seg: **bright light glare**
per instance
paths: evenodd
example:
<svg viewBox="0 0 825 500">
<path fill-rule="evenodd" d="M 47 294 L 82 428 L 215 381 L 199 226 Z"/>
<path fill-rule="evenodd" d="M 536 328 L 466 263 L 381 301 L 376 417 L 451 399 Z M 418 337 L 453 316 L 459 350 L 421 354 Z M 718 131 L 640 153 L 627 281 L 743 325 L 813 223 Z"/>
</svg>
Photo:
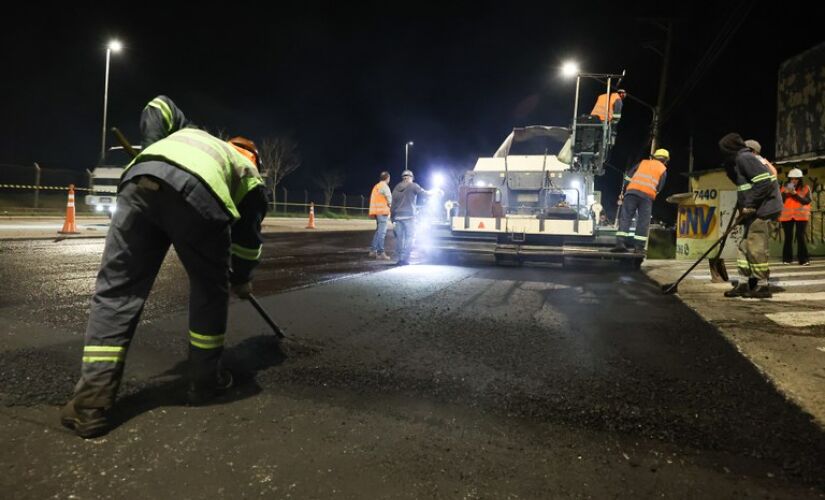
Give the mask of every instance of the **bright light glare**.
<svg viewBox="0 0 825 500">
<path fill-rule="evenodd" d="M 476 181 L 475 184 L 476 187 L 485 187 L 486 185 L 486 183 L 480 180 L 478 181 Z"/>
<path fill-rule="evenodd" d="M 579 68 L 578 64 L 574 61 L 567 61 L 562 65 L 561 72 L 562 76 L 569 78 L 579 75 Z"/>
<path fill-rule="evenodd" d="M 578 190 L 581 189 L 581 185 L 579 181 L 577 180 L 573 180 L 571 183 L 571 188 L 574 189 Z"/>
<path fill-rule="evenodd" d="M 95 211 L 98 212 L 103 212 L 104 208 L 104 206 L 100 205 L 95 205 Z"/>
<path fill-rule="evenodd" d="M 110 206 L 109 208 L 109 212 L 112 214 L 114 214 L 116 210 L 116 207 L 114 206 Z"/>
<path fill-rule="evenodd" d="M 122 43 L 118 40 L 114 39 L 109 42 L 108 47 L 113 52 L 117 53 L 121 51 L 123 47 Z"/>
<path fill-rule="evenodd" d="M 439 173 L 435 173 L 432 177 L 432 184 L 434 188 L 441 188 L 444 184 L 444 178 L 443 174 Z"/>
</svg>

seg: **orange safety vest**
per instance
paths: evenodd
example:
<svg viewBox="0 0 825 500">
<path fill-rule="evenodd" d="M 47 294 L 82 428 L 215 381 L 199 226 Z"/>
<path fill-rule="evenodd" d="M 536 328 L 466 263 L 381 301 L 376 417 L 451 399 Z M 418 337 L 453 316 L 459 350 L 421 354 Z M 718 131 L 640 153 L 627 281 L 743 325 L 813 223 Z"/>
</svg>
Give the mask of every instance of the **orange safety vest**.
<svg viewBox="0 0 825 500">
<path fill-rule="evenodd" d="M 608 115 L 609 120 L 613 118 L 614 108 L 615 102 L 620 98 L 618 93 L 611 93 L 610 96 L 609 106 L 607 106 L 607 99 L 608 94 L 606 93 L 599 96 L 593 109 L 590 114 L 592 116 L 598 116 L 604 123 L 605 119 L 605 108 L 607 107 Z"/>
<path fill-rule="evenodd" d="M 626 187 L 626 192 L 632 190 L 639 191 L 649 196 L 650 198 L 655 199 L 657 195 L 657 190 L 659 182 L 666 169 L 665 165 L 660 161 L 653 159 L 648 159 L 640 162 L 639 166 L 634 174 L 630 179 Z"/>
<path fill-rule="evenodd" d="M 386 184 L 382 181 L 374 186 L 371 193 L 369 211 L 369 216 L 374 217 L 378 215 L 390 215 L 390 207 L 386 196 L 379 191 L 382 184 Z"/>
<path fill-rule="evenodd" d="M 810 204 L 803 204 L 793 196 L 787 196 L 784 200 L 784 206 L 779 221 L 783 222 L 792 220 L 801 221 L 808 221 L 810 218 L 810 212 L 811 208 Z M 810 189 L 805 184 L 801 188 L 796 191 L 799 196 L 804 197 L 810 194 Z M 781 189 L 782 193 L 790 192 L 783 186 Z"/>
</svg>

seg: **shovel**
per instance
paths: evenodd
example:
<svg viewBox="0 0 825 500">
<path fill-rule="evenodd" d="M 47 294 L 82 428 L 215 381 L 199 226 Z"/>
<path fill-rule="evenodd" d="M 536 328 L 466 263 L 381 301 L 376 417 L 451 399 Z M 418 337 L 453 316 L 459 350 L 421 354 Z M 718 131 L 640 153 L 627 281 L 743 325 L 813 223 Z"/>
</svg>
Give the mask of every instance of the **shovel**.
<svg viewBox="0 0 825 500">
<path fill-rule="evenodd" d="M 721 256 L 728 236 L 734 223 L 737 218 L 738 212 L 738 207 L 731 216 L 719 246 L 719 249 L 715 257 L 708 259 L 711 275 L 711 280 L 713 283 L 728 282 L 729 280 L 728 274 L 725 265 L 724 260 Z"/>
<path fill-rule="evenodd" d="M 724 242 L 737 223 L 741 222 L 741 217 L 732 224 L 729 223 L 727 228 L 722 236 L 711 245 L 690 267 L 673 283 L 662 285 L 662 290 L 664 294 L 672 294 L 678 291 L 677 287 L 680 282 L 706 257 L 719 245 Z"/>
</svg>

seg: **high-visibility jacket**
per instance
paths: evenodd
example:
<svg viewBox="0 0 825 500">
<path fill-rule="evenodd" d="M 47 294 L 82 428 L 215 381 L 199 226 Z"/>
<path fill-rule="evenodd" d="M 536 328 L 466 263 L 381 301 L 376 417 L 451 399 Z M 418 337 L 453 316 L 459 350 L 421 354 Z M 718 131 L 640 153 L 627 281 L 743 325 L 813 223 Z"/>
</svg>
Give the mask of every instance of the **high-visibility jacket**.
<svg viewBox="0 0 825 500">
<path fill-rule="evenodd" d="M 369 215 L 370 217 L 374 217 L 378 215 L 390 215 L 390 203 L 386 195 L 382 192 L 382 188 L 387 191 L 389 191 L 387 184 L 381 180 L 373 187 L 370 198 Z"/>
<path fill-rule="evenodd" d="M 625 192 L 635 191 L 640 192 L 652 199 L 656 198 L 660 186 L 660 182 L 665 174 L 666 170 L 665 166 L 661 161 L 653 159 L 641 160 L 633 175 L 625 178 L 628 182 Z"/>
<path fill-rule="evenodd" d="M 146 148 L 126 167 L 126 171 L 135 164 L 145 161 L 161 161 L 177 167 L 191 174 L 204 183 L 233 220 L 241 218 L 237 208 L 248 192 L 264 184 L 255 165 L 228 143 L 217 138 L 202 130 L 187 128 L 176 132 Z"/>
<path fill-rule="evenodd" d="M 781 190 L 784 200 L 784 204 L 782 212 L 779 219 L 782 222 L 794 220 L 799 221 L 808 221 L 810 217 L 811 204 L 810 203 L 810 191 L 809 187 L 805 185 L 801 185 L 796 191 L 797 196 L 793 196 L 790 190 L 783 186 Z M 807 203 L 803 202 L 807 199 Z"/>
<path fill-rule="evenodd" d="M 590 115 L 599 117 L 603 121 L 605 121 L 605 112 L 606 110 L 608 119 L 621 119 L 621 100 L 618 93 L 610 93 L 609 107 L 608 104 L 608 94 L 604 93 L 599 96 L 590 114 Z M 620 103 L 617 105 L 617 100 Z"/>
</svg>

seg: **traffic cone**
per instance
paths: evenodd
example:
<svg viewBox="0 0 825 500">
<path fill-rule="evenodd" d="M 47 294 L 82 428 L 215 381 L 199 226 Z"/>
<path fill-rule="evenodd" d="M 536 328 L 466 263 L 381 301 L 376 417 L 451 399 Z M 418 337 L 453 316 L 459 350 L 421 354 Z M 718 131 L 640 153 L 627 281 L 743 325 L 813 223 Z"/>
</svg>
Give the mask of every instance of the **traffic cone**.
<svg viewBox="0 0 825 500">
<path fill-rule="evenodd" d="M 315 220 L 314 207 L 314 203 L 311 202 L 309 212 L 309 219 L 308 224 L 305 229 L 316 229 Z"/>
<path fill-rule="evenodd" d="M 70 183 L 69 189 L 65 221 L 62 230 L 58 231 L 59 234 L 79 234 L 76 224 L 75 215 L 75 200 L 74 185 Z"/>
<path fill-rule="evenodd" d="M 478 226 L 478 229 L 485 229 L 485 225 L 484 225 L 483 221 L 481 221 Z"/>
</svg>

